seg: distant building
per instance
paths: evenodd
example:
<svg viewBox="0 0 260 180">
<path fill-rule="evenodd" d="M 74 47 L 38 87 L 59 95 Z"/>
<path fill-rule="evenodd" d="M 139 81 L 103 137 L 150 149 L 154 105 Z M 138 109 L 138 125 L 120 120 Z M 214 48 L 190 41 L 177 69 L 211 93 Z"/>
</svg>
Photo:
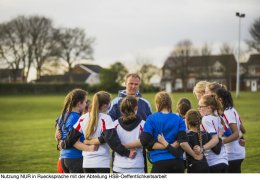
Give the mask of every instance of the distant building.
<svg viewBox="0 0 260 180">
<path fill-rule="evenodd" d="M 178 91 L 178 90 L 183 91 L 188 91 L 192 90 L 194 86 L 197 82 L 201 80 L 214 81 L 224 84 L 227 86 L 229 90 L 235 90 L 236 84 L 236 61 L 234 55 L 212 55 L 208 56 L 202 56 L 180 57 L 170 57 L 166 60 L 162 69 L 162 73 L 161 88 L 166 90 L 167 92 Z"/>
<path fill-rule="evenodd" d="M 260 90 L 260 54 L 252 54 L 249 58 L 249 60 L 243 66 L 245 70 L 245 73 L 244 73 L 241 78 L 244 85 L 245 89 L 248 90 L 255 92 L 255 91 Z"/>
<path fill-rule="evenodd" d="M 72 70 L 70 74 L 68 73 L 66 73 L 62 75 L 51 75 L 41 76 L 40 80 L 37 81 L 40 82 L 68 82 L 81 83 L 85 83 L 91 85 L 97 84 L 100 83 L 100 73 L 103 68 L 102 67 L 98 65 L 86 64 L 77 64 Z"/>
<path fill-rule="evenodd" d="M 23 82 L 23 74 L 24 74 L 22 69 L 15 70 L 13 69 L 0 69 L 0 82 L 3 83 L 21 82 Z M 16 75 L 16 80 L 15 77 L 15 73 Z"/>
</svg>

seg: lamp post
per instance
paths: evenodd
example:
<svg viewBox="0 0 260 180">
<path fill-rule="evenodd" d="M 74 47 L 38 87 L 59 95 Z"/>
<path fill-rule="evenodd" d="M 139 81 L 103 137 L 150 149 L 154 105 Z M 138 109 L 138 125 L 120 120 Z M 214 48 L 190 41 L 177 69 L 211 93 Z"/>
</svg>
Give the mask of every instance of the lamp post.
<svg viewBox="0 0 260 180">
<path fill-rule="evenodd" d="M 236 95 L 237 99 L 239 97 L 240 81 L 240 39 L 241 29 L 240 31 L 241 27 L 241 18 L 244 18 L 245 16 L 246 15 L 241 13 L 237 12 L 236 11 L 236 15 L 239 19 L 239 26 L 238 41 L 238 50 L 237 65 L 237 75 L 236 80 L 237 78 L 236 83 Z"/>
</svg>

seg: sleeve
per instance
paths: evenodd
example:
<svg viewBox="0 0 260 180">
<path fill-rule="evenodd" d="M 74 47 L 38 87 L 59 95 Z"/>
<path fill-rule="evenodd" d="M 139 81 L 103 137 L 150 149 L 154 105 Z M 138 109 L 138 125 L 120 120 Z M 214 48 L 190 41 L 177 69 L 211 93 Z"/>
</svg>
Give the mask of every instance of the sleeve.
<svg viewBox="0 0 260 180">
<path fill-rule="evenodd" d="M 149 150 L 150 151 L 151 151 L 153 146 L 156 142 L 151 134 L 146 132 L 142 132 L 140 136 L 140 141 L 143 147 Z"/>
<path fill-rule="evenodd" d="M 210 134 L 217 134 L 217 132 L 211 120 L 208 118 L 204 116 L 202 119 L 202 125 L 206 132 L 208 132 Z"/>
<path fill-rule="evenodd" d="M 147 100 L 147 112 L 146 113 L 147 117 L 152 114 L 152 109 L 150 104 Z"/>
<path fill-rule="evenodd" d="M 118 107 L 119 107 L 119 98 L 117 98 L 112 101 L 110 109 L 108 111 L 108 115 L 110 115 L 113 121 L 114 121 L 119 118 L 120 114 L 120 111 Z"/>
<path fill-rule="evenodd" d="M 102 136 L 105 142 L 109 145 L 112 150 L 116 152 L 122 156 L 124 156 L 128 157 L 130 153 L 130 150 L 127 149 L 122 145 L 117 133 L 115 129 L 115 128 L 111 129 L 106 129 L 106 130 L 102 132 Z"/>
<path fill-rule="evenodd" d="M 166 146 L 166 150 L 167 150 L 173 155 L 177 158 L 179 158 L 183 156 L 183 152 L 181 148 L 176 148 L 172 147 L 169 143 L 167 147 Z"/>
<path fill-rule="evenodd" d="M 217 145 L 211 149 L 214 153 L 218 155 L 219 153 L 220 155 L 222 144 L 222 140 L 223 139 L 219 138 L 219 141 Z"/>
<path fill-rule="evenodd" d="M 154 129 L 152 124 L 152 120 L 151 116 L 149 116 L 146 121 L 144 125 L 144 130 L 143 131 L 152 135 L 153 135 Z"/>
<path fill-rule="evenodd" d="M 105 118 L 106 129 L 111 129 L 115 128 L 115 124 L 112 119 L 111 116 L 107 115 Z"/>
<path fill-rule="evenodd" d="M 83 122 L 84 118 L 82 117 L 80 117 L 78 121 L 73 125 L 74 129 L 75 129 L 81 133 L 82 135 L 83 133 L 83 132 L 81 124 Z"/>
<path fill-rule="evenodd" d="M 226 122 L 228 125 L 232 123 L 237 123 L 235 114 L 232 110 L 228 110 L 224 112 L 224 118 Z"/>
<path fill-rule="evenodd" d="M 188 137 L 185 131 L 179 131 L 177 134 L 177 138 L 176 138 L 179 143 L 188 142 Z"/>
<path fill-rule="evenodd" d="M 62 143 L 61 145 L 63 149 L 68 149 L 72 147 L 78 140 L 81 136 L 83 134 L 81 133 L 75 129 L 73 128 L 68 134 L 65 139 Z"/>
</svg>

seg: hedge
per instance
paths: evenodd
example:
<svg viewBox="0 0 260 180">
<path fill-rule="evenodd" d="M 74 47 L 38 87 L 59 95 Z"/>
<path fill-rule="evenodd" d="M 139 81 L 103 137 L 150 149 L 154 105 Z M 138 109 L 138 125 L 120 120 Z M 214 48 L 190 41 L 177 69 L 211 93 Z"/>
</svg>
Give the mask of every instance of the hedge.
<svg viewBox="0 0 260 180">
<path fill-rule="evenodd" d="M 36 84 L 28 83 L 29 84 L 21 83 L 0 83 L 0 93 L 1 95 L 10 94 L 65 94 L 69 92 L 71 90 L 75 88 L 80 88 L 85 90 L 89 92 L 90 93 L 94 93 L 101 90 L 105 90 L 111 93 L 117 93 L 119 89 L 120 90 L 124 89 L 126 88 L 121 86 L 115 87 L 107 87 L 100 85 L 102 84 L 91 86 L 87 85 L 89 84 L 77 83 L 55 83 L 57 84 L 49 83 L 34 83 Z M 145 85 L 140 87 L 140 90 L 142 93 L 147 92 L 157 92 L 159 89 L 152 86 Z"/>
</svg>

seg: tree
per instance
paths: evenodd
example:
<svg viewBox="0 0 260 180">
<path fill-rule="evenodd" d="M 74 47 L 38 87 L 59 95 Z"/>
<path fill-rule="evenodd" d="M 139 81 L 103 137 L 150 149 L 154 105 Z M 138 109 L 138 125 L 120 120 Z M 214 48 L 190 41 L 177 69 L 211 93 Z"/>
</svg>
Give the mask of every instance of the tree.
<svg viewBox="0 0 260 180">
<path fill-rule="evenodd" d="M 32 59 L 32 47 L 27 44 L 29 43 L 28 36 L 28 31 L 26 18 L 24 16 L 20 16 L 8 22 L 0 24 L 0 58 L 2 62 L 3 62 L 12 70 L 13 74 L 13 81 L 15 82 L 17 78 L 19 70 L 19 69 L 23 69 L 23 72 L 27 72 L 24 75 L 23 80 L 26 81 L 31 63 Z"/>
<path fill-rule="evenodd" d="M 174 57 L 180 61 L 178 64 L 180 72 L 180 77 L 174 77 L 177 78 L 181 78 L 182 80 L 183 90 L 186 91 L 187 89 L 187 75 L 188 77 L 187 70 L 187 65 L 189 57 L 195 54 L 196 52 L 195 48 L 193 48 L 193 45 L 191 41 L 189 40 L 183 40 L 179 42 L 178 42 L 173 51 L 171 54 L 172 57 Z"/>
<path fill-rule="evenodd" d="M 115 92 L 115 90 L 116 90 L 120 87 L 119 82 L 118 84 L 115 80 L 117 79 L 117 72 L 110 69 L 102 69 L 100 73 L 100 87 L 103 89 L 111 92 Z"/>
<path fill-rule="evenodd" d="M 95 40 L 92 38 L 88 38 L 85 33 L 84 30 L 77 28 L 64 28 L 59 30 L 59 36 L 58 34 L 57 39 L 59 42 L 59 47 L 57 50 L 57 54 L 58 54 L 60 58 L 66 62 L 68 66 L 68 69 L 69 75 L 71 71 L 74 64 L 75 65 L 79 60 L 86 59 L 92 59 L 92 55 L 93 51 L 92 44 Z"/>
<path fill-rule="evenodd" d="M 234 49 L 227 43 L 223 43 L 221 47 L 220 48 L 220 54 L 225 55 L 229 54 L 233 54 Z"/>
<path fill-rule="evenodd" d="M 116 62 L 110 66 L 110 70 L 114 72 L 116 72 L 117 76 L 116 80 L 115 78 L 116 84 L 117 82 L 120 86 L 123 82 L 124 83 L 125 80 L 124 79 L 128 72 L 128 71 L 124 65 L 120 62 Z"/>
<path fill-rule="evenodd" d="M 43 17 L 36 16 L 32 16 L 31 18 L 30 16 L 28 20 L 29 24 L 29 32 L 31 44 L 33 48 L 34 61 L 37 73 L 37 79 L 39 79 L 40 78 L 43 64 L 51 57 L 52 57 L 58 54 L 56 54 L 57 42 L 55 37 L 57 36 L 57 30 L 54 29 L 52 25 L 52 21 L 50 19 Z"/>
<path fill-rule="evenodd" d="M 28 76 L 29 70 L 34 62 L 37 72 L 38 80 L 41 74 L 41 70 L 42 66 L 46 60 L 50 57 L 54 55 L 53 53 L 55 42 L 54 34 L 54 30 L 52 26 L 52 21 L 44 17 L 36 16 L 27 17 L 23 16 L 20 16 L 6 23 L 3 23 L 0 28 L 1 33 L 0 40 L 0 58 L 6 62 L 10 68 L 14 70 L 14 72 L 18 72 L 19 68 L 22 68 L 24 72 L 24 81 L 26 81 Z M 15 81 L 17 73 L 14 73 L 14 81 Z"/>
<path fill-rule="evenodd" d="M 259 18 L 255 20 L 255 21 L 251 27 L 250 30 L 250 34 L 252 38 L 252 40 L 248 40 L 247 43 L 251 49 L 253 49 L 257 51 L 258 52 L 260 52 L 260 16 Z"/>
<path fill-rule="evenodd" d="M 159 74 L 160 71 L 159 68 L 154 65 L 150 64 L 143 64 L 139 71 L 140 76 L 142 80 L 145 83 L 143 84 L 148 84 L 150 83 L 150 79 L 154 76 L 152 75 Z"/>
<path fill-rule="evenodd" d="M 179 57 L 184 55 L 185 53 L 185 56 L 191 56 L 197 53 L 196 52 L 196 51 L 194 47 L 193 48 L 193 43 L 189 40 L 181 40 L 183 41 L 179 41 L 176 45 L 174 49 L 171 54 L 172 57 Z"/>
<path fill-rule="evenodd" d="M 212 50 L 210 46 L 206 43 L 202 46 L 201 51 L 201 55 L 203 56 L 207 56 L 211 55 Z"/>
</svg>

